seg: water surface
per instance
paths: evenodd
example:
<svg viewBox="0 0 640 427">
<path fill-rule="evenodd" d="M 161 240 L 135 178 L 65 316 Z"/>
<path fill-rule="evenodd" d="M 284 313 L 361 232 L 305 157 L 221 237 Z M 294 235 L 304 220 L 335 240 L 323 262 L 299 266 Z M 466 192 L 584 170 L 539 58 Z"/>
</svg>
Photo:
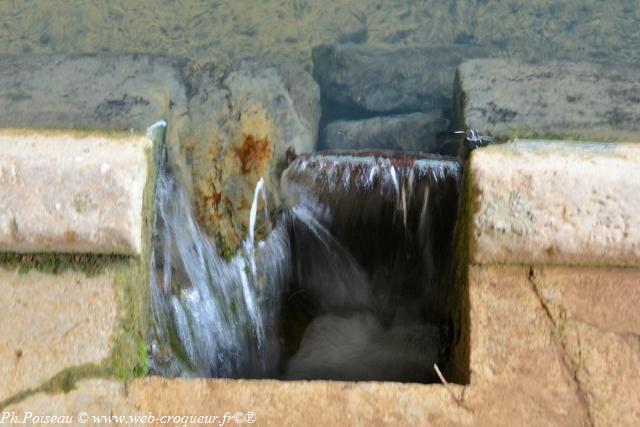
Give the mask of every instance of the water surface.
<svg viewBox="0 0 640 427">
<path fill-rule="evenodd" d="M 1 0 L 0 5 L 0 52 L 9 53 L 35 52 L 47 53 L 92 52 L 120 52 L 165 53 L 188 56 L 195 60 L 219 62 L 240 56 L 261 54 L 274 58 L 284 56 L 310 64 L 310 47 L 339 40 L 370 43 L 416 44 L 446 46 L 458 43 L 475 43 L 496 49 L 504 56 L 543 60 L 552 58 L 588 61 L 637 63 L 640 55 L 640 2 L 636 0 L 585 1 L 507 0 L 498 1 L 478 0 L 341 0 L 237 0 L 215 1 L 192 0 Z"/>
</svg>

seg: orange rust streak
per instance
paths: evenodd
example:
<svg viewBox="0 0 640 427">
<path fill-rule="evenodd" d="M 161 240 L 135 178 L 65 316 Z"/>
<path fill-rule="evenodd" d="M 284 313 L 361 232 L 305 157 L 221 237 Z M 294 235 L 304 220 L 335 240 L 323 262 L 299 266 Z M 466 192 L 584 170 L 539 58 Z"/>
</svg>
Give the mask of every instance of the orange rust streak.
<svg viewBox="0 0 640 427">
<path fill-rule="evenodd" d="M 242 174 L 246 174 L 257 168 L 269 158 L 271 154 L 271 150 L 269 142 L 266 138 L 260 139 L 256 139 L 251 135 L 245 135 L 243 143 L 241 147 L 237 149 L 237 155 L 241 162 L 241 170 Z"/>
</svg>

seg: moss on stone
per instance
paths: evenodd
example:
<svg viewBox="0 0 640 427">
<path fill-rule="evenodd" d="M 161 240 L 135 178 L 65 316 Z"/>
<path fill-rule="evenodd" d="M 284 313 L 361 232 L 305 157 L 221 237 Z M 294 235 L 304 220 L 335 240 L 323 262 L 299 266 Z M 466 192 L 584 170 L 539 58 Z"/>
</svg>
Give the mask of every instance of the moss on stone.
<svg viewBox="0 0 640 427">
<path fill-rule="evenodd" d="M 95 276 L 100 274 L 108 267 L 125 261 L 128 257 L 120 255 L 73 254 L 51 253 L 30 253 L 26 254 L 22 253 L 6 252 L 8 253 L 0 253 L 0 267 L 4 268 L 8 270 L 18 269 L 20 274 L 27 274 L 29 271 L 34 270 L 50 274 L 59 274 L 68 270 L 81 272 L 89 276 Z"/>
<path fill-rule="evenodd" d="M 141 260 L 131 259 L 127 266 L 118 269 L 115 273 L 116 300 L 119 308 L 119 321 L 113 336 L 113 348 L 109 366 L 111 374 L 122 380 L 146 374 L 146 355 L 139 355 L 140 342 L 145 340 L 148 322 L 147 305 L 145 298 L 146 283 L 143 282 L 144 272 L 141 265 Z"/>
<path fill-rule="evenodd" d="M 91 364 L 86 364 L 62 370 L 54 376 L 35 387 L 24 390 L 0 402 L 0 410 L 23 400 L 32 395 L 39 393 L 67 393 L 75 388 L 75 384 L 81 380 L 93 378 L 97 378 L 109 376 L 109 371 L 106 366 Z"/>
<path fill-rule="evenodd" d="M 146 152 L 149 170 L 143 196 L 143 214 L 142 229 L 143 247 L 141 255 L 135 258 L 130 258 L 127 267 L 119 269 L 116 273 L 116 293 L 120 314 L 120 321 L 114 337 L 114 347 L 111 358 L 111 374 L 122 380 L 148 375 L 148 347 L 147 343 L 151 311 L 149 281 L 150 283 L 149 270 L 152 248 L 153 226 L 155 219 L 155 210 L 154 205 L 158 166 L 162 152 L 162 139 L 165 133 L 159 132 L 154 138 L 154 144 Z"/>
<path fill-rule="evenodd" d="M 472 187 L 473 180 L 468 161 L 463 170 L 463 178 L 459 196 L 458 217 L 454 240 L 454 270 L 452 274 L 452 281 L 455 288 L 455 301 L 453 311 L 454 337 L 454 346 L 451 373 L 453 381 L 460 384 L 468 384 L 470 380 L 470 344 L 469 340 L 470 316 L 470 307 L 468 283 L 468 275 L 472 240 L 471 235 L 473 214 L 478 210 L 478 202 L 475 197 L 475 191 Z"/>
</svg>

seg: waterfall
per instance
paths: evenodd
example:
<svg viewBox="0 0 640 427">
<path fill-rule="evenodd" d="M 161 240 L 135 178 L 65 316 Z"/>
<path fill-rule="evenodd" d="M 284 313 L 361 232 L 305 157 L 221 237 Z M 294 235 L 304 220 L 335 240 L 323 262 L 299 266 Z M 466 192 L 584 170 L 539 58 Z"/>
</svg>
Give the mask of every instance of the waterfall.
<svg viewBox="0 0 640 427">
<path fill-rule="evenodd" d="M 435 379 L 431 367 L 445 357 L 449 344 L 445 325 L 451 314 L 447 300 L 450 289 L 448 279 L 460 181 L 460 166 L 456 161 L 441 158 L 328 153 L 299 157 L 282 174 L 280 189 L 281 205 L 271 234 L 263 241 L 255 241 L 254 229 L 260 214 L 259 203 L 264 205 L 264 220 L 269 221 L 263 180 L 257 183 L 251 208 L 248 235 L 237 255 L 229 261 L 221 257 L 212 241 L 197 226 L 186 194 L 163 162 L 158 180 L 152 278 L 154 324 L 151 368 L 156 374 L 219 377 L 306 379 L 385 380 L 427 382 Z"/>
<path fill-rule="evenodd" d="M 265 241 L 254 242 L 254 233 L 260 197 L 265 205 L 265 221 L 269 220 L 266 208 L 263 179 L 257 183 L 251 211 L 249 236 L 243 243 L 241 252 L 229 261 L 220 256 L 215 244 L 197 224 L 187 194 L 176 180 L 163 159 L 159 170 L 156 193 L 156 218 L 153 253 L 151 259 L 151 281 L 153 312 L 153 330 L 151 368 L 153 372 L 168 376 L 185 375 L 219 377 L 263 377 L 275 375 L 279 357 L 279 312 L 280 300 L 290 277 L 290 253 L 287 233 L 282 225 L 276 227 Z"/>
</svg>

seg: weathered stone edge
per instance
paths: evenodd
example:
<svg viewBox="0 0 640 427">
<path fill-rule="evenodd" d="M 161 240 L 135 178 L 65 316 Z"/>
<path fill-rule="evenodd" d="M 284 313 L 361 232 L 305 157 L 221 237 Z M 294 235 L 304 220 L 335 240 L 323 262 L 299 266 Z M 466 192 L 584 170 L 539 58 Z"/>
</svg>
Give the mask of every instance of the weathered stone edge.
<svg viewBox="0 0 640 427">
<path fill-rule="evenodd" d="M 114 283 L 118 314 L 117 324 L 112 336 L 113 347 L 110 356 L 99 364 L 88 364 L 65 369 L 35 387 L 24 390 L 0 402 L 0 410 L 8 406 L 21 401 L 32 395 L 43 392 L 48 393 L 67 392 L 73 389 L 78 381 L 93 378 L 116 378 L 125 382 L 133 378 L 142 377 L 148 373 L 147 346 L 147 336 L 151 308 L 150 304 L 149 271 L 148 267 L 151 255 L 153 226 L 155 219 L 154 203 L 158 168 L 164 145 L 165 128 L 161 127 L 151 133 L 152 145 L 145 149 L 148 162 L 147 180 L 144 190 L 142 233 L 142 253 L 136 257 L 116 255 L 85 254 L 81 255 L 67 254 L 20 254 L 0 253 L 0 266 L 19 269 L 22 274 L 27 274 L 30 269 L 40 270 L 47 273 L 55 274 L 68 269 L 81 271 L 89 275 L 96 275 L 108 268 L 114 268 Z"/>
<path fill-rule="evenodd" d="M 628 253 L 624 255 L 620 252 L 612 251 L 613 254 L 593 253 L 588 251 L 579 255 L 573 254 L 565 255 L 561 254 L 549 257 L 542 257 L 526 251 L 505 257 L 495 254 L 484 255 L 479 248 L 479 238 L 472 232 L 477 228 L 476 219 L 478 214 L 481 210 L 480 190 L 474 177 L 473 160 L 474 152 L 465 169 L 463 213 L 460 218 L 458 227 L 465 230 L 464 238 L 469 250 L 465 255 L 468 265 L 506 265 L 541 266 L 593 267 L 600 268 L 627 268 L 632 269 L 640 267 L 640 257 L 630 258 Z M 611 142 L 559 140 L 544 140 L 540 138 L 529 140 L 519 138 L 514 140 L 509 140 L 505 144 L 535 144 L 540 142 L 544 145 L 556 144 L 564 150 L 563 144 L 596 145 L 605 144 L 617 149 L 622 150 L 621 153 L 632 152 L 640 153 L 640 144 Z M 517 147 L 508 148 L 513 152 L 527 148 Z M 522 237 L 523 242 L 522 247 L 526 246 L 526 237 Z M 493 242 L 499 245 L 501 242 Z M 616 248 L 615 244 L 610 248 Z"/>
<path fill-rule="evenodd" d="M 563 129 L 554 133 L 547 130 L 528 126 L 519 125 L 509 122 L 507 130 L 476 129 L 493 137 L 499 142 L 504 142 L 518 138 L 523 139 L 535 139 L 577 141 L 608 142 L 614 140 L 635 141 L 639 137 L 637 132 L 610 130 L 602 132 L 597 131 L 586 133 L 576 130 Z M 454 128 L 463 129 L 476 128 L 477 124 L 469 123 L 465 115 L 469 100 L 469 92 L 461 78 L 462 70 L 474 64 L 485 64 L 496 63 L 504 67 L 510 66 L 533 67 L 540 65 L 533 62 L 514 59 L 484 58 L 472 58 L 463 62 L 456 68 L 453 91 L 453 110 L 452 123 Z M 548 61 L 547 65 L 553 69 L 563 66 L 570 66 L 587 65 L 585 63 L 566 61 Z M 497 120 L 493 125 L 506 124 Z M 603 65 L 601 64 L 589 64 L 593 65 Z"/>
</svg>

